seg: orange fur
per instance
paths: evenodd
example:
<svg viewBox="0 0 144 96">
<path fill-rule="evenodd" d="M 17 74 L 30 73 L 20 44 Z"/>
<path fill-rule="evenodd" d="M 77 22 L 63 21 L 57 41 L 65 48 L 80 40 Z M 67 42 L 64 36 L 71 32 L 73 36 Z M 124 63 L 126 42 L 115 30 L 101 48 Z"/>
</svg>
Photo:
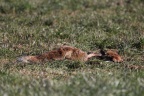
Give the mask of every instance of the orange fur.
<svg viewBox="0 0 144 96">
<path fill-rule="evenodd" d="M 107 50 L 105 53 L 105 55 L 111 58 L 113 58 L 111 59 L 115 62 L 122 62 L 123 60 L 121 57 L 116 51 L 112 50 Z"/>
<path fill-rule="evenodd" d="M 19 58 L 18 57 L 18 61 L 25 62 L 25 63 L 34 62 L 39 62 L 47 60 L 62 60 L 67 59 L 72 60 L 85 62 L 86 61 L 90 58 L 96 56 L 100 56 L 99 54 L 93 53 L 88 54 L 85 52 L 77 48 L 69 46 L 63 46 L 59 48 L 58 49 L 47 52 L 39 55 L 33 56 L 23 56 Z"/>
</svg>

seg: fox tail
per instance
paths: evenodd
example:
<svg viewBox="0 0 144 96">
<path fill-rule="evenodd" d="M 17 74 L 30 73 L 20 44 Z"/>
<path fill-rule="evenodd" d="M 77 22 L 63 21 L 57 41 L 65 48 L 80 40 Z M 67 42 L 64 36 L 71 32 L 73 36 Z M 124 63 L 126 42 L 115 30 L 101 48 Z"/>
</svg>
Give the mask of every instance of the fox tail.
<svg viewBox="0 0 144 96">
<path fill-rule="evenodd" d="M 35 62 L 39 61 L 36 56 L 20 56 L 22 57 L 18 57 L 17 60 L 18 62 L 22 62 L 26 63 Z"/>
</svg>

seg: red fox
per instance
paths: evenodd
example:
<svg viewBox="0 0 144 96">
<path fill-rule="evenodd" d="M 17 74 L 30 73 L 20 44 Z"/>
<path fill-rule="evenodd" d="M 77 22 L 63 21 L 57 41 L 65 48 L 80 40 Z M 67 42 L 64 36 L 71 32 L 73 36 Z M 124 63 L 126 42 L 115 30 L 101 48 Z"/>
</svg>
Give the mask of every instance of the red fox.
<svg viewBox="0 0 144 96">
<path fill-rule="evenodd" d="M 107 57 L 113 61 L 116 62 L 122 62 L 123 61 L 122 57 L 118 54 L 116 50 L 110 49 L 111 50 L 107 50 L 105 51 L 101 50 L 101 54 L 106 57 Z"/>
<path fill-rule="evenodd" d="M 78 61 L 84 62 L 88 60 L 90 58 L 96 56 L 101 56 L 101 54 L 93 53 L 95 52 L 88 54 L 85 52 L 77 48 L 69 46 L 63 46 L 59 48 L 58 49 L 47 52 L 39 55 L 33 56 L 23 56 L 18 58 L 18 62 L 19 61 L 27 63 L 34 62 L 39 62 L 47 60 L 62 60 L 66 59 Z"/>
</svg>

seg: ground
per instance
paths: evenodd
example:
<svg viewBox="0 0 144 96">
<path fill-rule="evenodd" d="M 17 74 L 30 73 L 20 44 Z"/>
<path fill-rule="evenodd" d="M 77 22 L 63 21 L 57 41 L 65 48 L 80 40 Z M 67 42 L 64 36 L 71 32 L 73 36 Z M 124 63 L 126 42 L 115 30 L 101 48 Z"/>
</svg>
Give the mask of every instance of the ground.
<svg viewBox="0 0 144 96">
<path fill-rule="evenodd" d="M 142 0 L 80 0 L 0 0 L 0 61 L 0 95 L 7 96 L 48 96 L 96 96 L 144 96 L 144 66 L 144 14 L 144 1 Z M 35 63 L 27 64 L 16 61 L 17 57 L 25 55 L 34 55 L 43 53 L 58 47 L 63 44 L 64 44 L 76 47 L 88 52 L 89 51 L 97 51 L 101 49 L 117 49 L 125 61 L 121 63 L 108 62 L 94 58 L 90 59 L 89 61 L 84 63 L 66 60 L 60 61 L 52 61 L 34 64 Z"/>
</svg>

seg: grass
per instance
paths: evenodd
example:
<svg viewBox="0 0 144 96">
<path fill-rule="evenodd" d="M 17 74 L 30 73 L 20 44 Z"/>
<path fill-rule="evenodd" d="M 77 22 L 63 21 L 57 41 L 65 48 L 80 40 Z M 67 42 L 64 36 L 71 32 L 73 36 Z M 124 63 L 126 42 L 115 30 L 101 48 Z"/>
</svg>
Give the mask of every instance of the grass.
<svg viewBox="0 0 144 96">
<path fill-rule="evenodd" d="M 46 95 L 55 96 L 102 96 L 144 96 L 144 72 L 142 68 L 134 68 L 128 67 L 132 65 L 139 66 L 143 66 L 144 60 L 144 15 L 143 17 L 144 12 L 143 8 L 144 4 L 143 0 L 132 0 L 134 1 L 126 0 L 105 0 L 101 1 L 97 0 L 62 0 L 14 0 L 0 0 L 0 62 L 0 95 L 9 96 L 26 96 L 30 95 L 41 96 L 48 96 Z M 77 47 L 85 51 L 94 51 L 107 48 L 118 49 L 120 53 L 124 58 L 124 62 L 120 63 L 108 62 L 94 58 L 85 63 L 83 63 L 65 60 L 61 61 L 53 61 L 45 62 L 37 64 L 27 64 L 21 63 L 16 61 L 16 58 L 22 55 L 31 55 L 40 54 L 47 51 L 51 50 L 57 47 L 62 44 L 65 44 Z"/>
</svg>

